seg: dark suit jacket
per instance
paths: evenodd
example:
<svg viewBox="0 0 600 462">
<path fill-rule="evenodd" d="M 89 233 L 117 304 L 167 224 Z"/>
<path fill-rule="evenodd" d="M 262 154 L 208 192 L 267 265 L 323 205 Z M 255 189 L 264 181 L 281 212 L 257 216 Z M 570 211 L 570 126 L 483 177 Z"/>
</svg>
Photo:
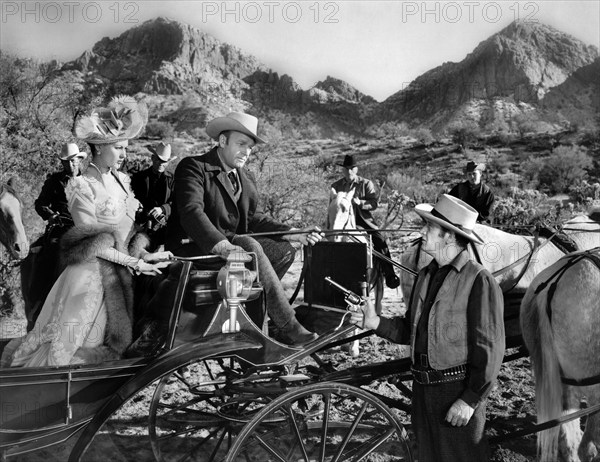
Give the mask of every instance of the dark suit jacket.
<svg viewBox="0 0 600 462">
<path fill-rule="evenodd" d="M 132 175 L 131 186 L 135 196 L 139 200 L 143 207 L 146 214 L 154 207 L 161 207 L 167 220 L 171 216 L 172 200 L 171 196 L 173 188 L 174 180 L 172 173 L 165 171 L 157 178 L 153 172 L 151 166 Z"/>
<path fill-rule="evenodd" d="M 215 147 L 203 155 L 184 158 L 175 170 L 175 192 L 172 213 L 167 226 L 167 237 L 166 248 L 178 255 L 209 255 L 211 250 L 220 240 L 227 239 L 231 241 L 234 235 L 252 232 L 279 231 L 288 231 L 290 227 L 274 220 L 262 212 L 258 206 L 259 196 L 254 177 L 246 168 L 237 169 L 242 188 L 241 196 L 236 204 L 231 185 L 220 160 Z M 181 240 L 190 238 L 194 244 L 182 245 Z"/>
<path fill-rule="evenodd" d="M 46 221 L 55 213 L 58 213 L 62 216 L 72 218 L 68 208 L 68 204 L 65 193 L 65 186 L 72 177 L 65 170 L 49 174 L 35 203 L 35 209 L 42 219 Z"/>
</svg>

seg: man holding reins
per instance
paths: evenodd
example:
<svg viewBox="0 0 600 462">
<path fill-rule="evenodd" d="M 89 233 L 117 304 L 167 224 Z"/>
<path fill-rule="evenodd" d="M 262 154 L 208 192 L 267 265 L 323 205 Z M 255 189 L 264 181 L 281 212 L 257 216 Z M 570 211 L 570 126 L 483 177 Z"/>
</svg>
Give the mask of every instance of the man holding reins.
<svg viewBox="0 0 600 462">
<path fill-rule="evenodd" d="M 358 165 L 352 155 L 346 155 L 342 164 L 337 164 L 343 167 L 343 177 L 332 184 L 331 187 L 335 192 L 349 192 L 354 189 L 354 194 L 352 200 L 356 224 L 364 229 L 368 230 L 371 237 L 374 249 L 390 259 L 391 257 L 389 249 L 386 240 L 378 229 L 371 212 L 378 208 L 378 196 L 374 185 L 372 181 L 358 175 Z M 391 288 L 397 288 L 400 283 L 399 279 L 395 273 L 393 266 L 390 262 L 381 260 L 381 267 L 384 274 L 387 286 Z"/>
<path fill-rule="evenodd" d="M 269 217 L 260 208 L 258 190 L 254 176 L 245 166 L 256 144 L 266 142 L 257 135 L 258 119 L 245 113 L 233 112 L 225 116 L 211 120 L 206 127 L 207 134 L 218 143 L 207 154 L 188 157 L 182 160 L 175 171 L 175 194 L 173 212 L 167 226 L 167 239 L 166 248 L 181 256 L 206 255 L 218 255 L 225 258 L 232 252 L 254 252 L 257 256 L 260 278 L 264 287 L 268 314 L 277 328 L 280 340 L 285 343 L 299 345 L 315 340 L 318 336 L 304 328 L 295 317 L 295 313 L 288 301 L 280 281 L 294 259 L 295 250 L 290 243 L 294 241 L 311 246 L 323 238 L 317 227 L 306 228 L 306 233 L 294 233 L 274 238 L 261 237 L 253 238 L 251 233 L 298 231 Z"/>
</svg>

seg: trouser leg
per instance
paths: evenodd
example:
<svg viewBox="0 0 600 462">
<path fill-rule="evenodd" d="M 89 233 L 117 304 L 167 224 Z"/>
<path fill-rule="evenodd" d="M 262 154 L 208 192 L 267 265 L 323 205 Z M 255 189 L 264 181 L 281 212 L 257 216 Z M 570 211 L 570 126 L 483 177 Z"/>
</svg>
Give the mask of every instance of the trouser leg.
<svg viewBox="0 0 600 462">
<path fill-rule="evenodd" d="M 274 240 L 269 238 L 260 237 L 254 239 L 259 243 L 262 248 L 264 253 L 270 261 L 273 268 L 280 281 L 287 272 L 294 261 L 296 251 L 294 247 L 287 241 Z"/>
<path fill-rule="evenodd" d="M 412 421 L 418 447 L 418 462 L 486 462 L 490 456 L 488 443 L 484 433 L 486 405 L 484 401 L 478 406 L 468 424 L 462 427 L 454 427 L 445 421 L 445 417 L 452 404 L 460 397 L 464 390 L 464 382 L 455 382 L 447 384 L 431 385 L 421 385 L 413 382 L 413 402 Z"/>
<path fill-rule="evenodd" d="M 232 241 L 233 244 L 241 247 L 246 251 L 256 253 L 260 280 L 264 288 L 267 311 L 271 319 L 276 326 L 282 327 L 291 321 L 295 319 L 295 313 L 288 301 L 278 276 L 271 263 L 260 244 L 253 238 L 249 236 L 235 236 Z"/>
</svg>

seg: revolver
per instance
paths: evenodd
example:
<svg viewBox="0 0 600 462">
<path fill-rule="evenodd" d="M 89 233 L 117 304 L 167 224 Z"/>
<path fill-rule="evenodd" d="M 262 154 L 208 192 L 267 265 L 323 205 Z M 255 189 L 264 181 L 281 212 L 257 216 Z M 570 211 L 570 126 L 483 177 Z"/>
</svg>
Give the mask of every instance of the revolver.
<svg viewBox="0 0 600 462">
<path fill-rule="evenodd" d="M 334 288 L 343 293 L 345 298 L 345 302 L 351 305 L 358 305 L 363 304 L 364 298 L 358 295 L 346 288 L 336 282 L 329 277 L 325 277 L 324 280 L 334 287 Z M 363 295 L 366 295 L 366 283 L 362 282 L 361 286 L 363 290 Z"/>
</svg>

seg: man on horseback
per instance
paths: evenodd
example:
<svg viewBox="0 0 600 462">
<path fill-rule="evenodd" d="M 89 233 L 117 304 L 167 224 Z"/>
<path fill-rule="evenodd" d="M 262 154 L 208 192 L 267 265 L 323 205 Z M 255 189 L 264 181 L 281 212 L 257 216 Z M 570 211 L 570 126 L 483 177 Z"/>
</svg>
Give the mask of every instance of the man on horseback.
<svg viewBox="0 0 600 462">
<path fill-rule="evenodd" d="M 35 321 L 39 310 L 60 273 L 59 262 L 59 241 L 63 234 L 73 226 L 73 222 L 65 193 L 65 188 L 68 182 L 73 178 L 80 175 L 80 162 L 88 156 L 85 152 L 80 152 L 76 143 L 65 143 L 58 155 L 63 169 L 49 175 L 43 185 L 40 194 L 34 204 L 36 211 L 42 219 L 48 222 L 44 234 L 31 245 L 31 252 L 22 265 L 22 281 L 26 313 L 31 327 Z"/>
<path fill-rule="evenodd" d="M 378 231 L 378 227 L 374 220 L 371 211 L 378 207 L 378 196 L 374 185 L 372 181 L 362 177 L 358 176 L 358 165 L 352 155 L 346 155 L 342 164 L 337 164 L 344 168 L 343 172 L 344 177 L 333 183 L 331 186 L 336 192 L 348 192 L 354 189 L 353 202 L 354 212 L 357 225 L 367 230 L 371 230 L 370 233 L 374 249 L 391 259 L 389 248 L 382 234 Z M 400 281 L 395 272 L 393 266 L 390 262 L 382 261 L 381 264 L 382 270 L 385 276 L 386 285 L 391 288 L 398 288 Z"/>
<path fill-rule="evenodd" d="M 495 198 L 493 192 L 487 185 L 482 182 L 482 173 L 485 169 L 485 164 L 469 161 L 465 167 L 464 172 L 466 180 L 454 186 L 449 193 L 449 195 L 459 198 L 475 209 L 479 214 L 477 220 L 479 222 L 489 221 L 490 214 Z"/>
<path fill-rule="evenodd" d="M 486 401 L 498 374 L 505 350 L 502 291 L 491 273 L 478 263 L 471 260 L 467 249 L 469 241 L 482 243 L 473 233 L 478 211 L 458 199 L 444 194 L 433 209 L 429 204 L 418 204 L 415 210 L 426 222 L 422 230 L 422 249 L 433 257 L 432 262 L 420 271 L 414 285 L 405 317 L 389 319 L 378 316 L 369 302 L 363 313 L 353 313 L 352 321 L 394 342 L 411 345 L 413 381 L 412 420 L 418 446 L 418 461 L 423 462 L 479 462 L 489 460 L 489 451 L 484 432 Z"/>
<path fill-rule="evenodd" d="M 216 118 L 209 122 L 206 129 L 208 135 L 218 143 L 205 155 L 187 157 L 180 162 L 175 172 L 175 194 L 172 214 L 168 223 L 166 248 L 181 256 L 208 255 L 213 254 L 226 258 L 232 252 L 256 252 L 260 277 L 264 287 L 268 314 L 278 330 L 280 341 L 290 344 L 302 344 L 315 340 L 317 336 L 303 327 L 295 317 L 295 313 L 288 301 L 280 281 L 294 259 L 295 250 L 289 242 L 294 241 L 311 246 L 323 238 L 317 227 L 306 228 L 306 233 L 294 233 L 273 238 L 251 237 L 250 233 L 298 231 L 282 223 L 277 222 L 261 211 L 258 205 L 259 197 L 254 175 L 244 167 L 256 143 L 265 142 L 257 134 L 258 119 L 245 113 L 232 112 L 225 117 Z"/>
<path fill-rule="evenodd" d="M 62 165 L 62 170 L 49 175 L 44 184 L 39 196 L 35 202 L 35 209 L 38 214 L 44 221 L 48 221 L 45 233 L 45 238 L 57 241 L 67 229 L 71 227 L 73 223 L 68 207 L 65 191 L 65 187 L 70 179 L 80 174 L 80 161 L 88 156 L 85 152 L 80 152 L 76 143 L 68 143 L 63 145 L 60 154 L 58 155 Z"/>
</svg>

